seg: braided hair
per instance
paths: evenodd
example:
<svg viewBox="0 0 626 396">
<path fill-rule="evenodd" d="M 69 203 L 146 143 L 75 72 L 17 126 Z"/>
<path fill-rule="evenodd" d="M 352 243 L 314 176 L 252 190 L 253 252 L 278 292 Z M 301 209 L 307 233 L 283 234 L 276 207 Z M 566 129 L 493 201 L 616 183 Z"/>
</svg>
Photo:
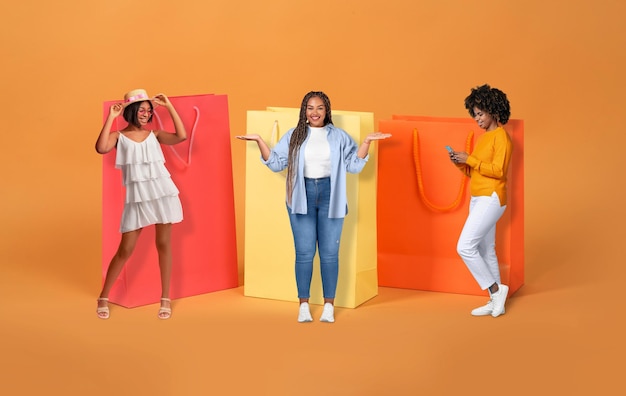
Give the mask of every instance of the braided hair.
<svg viewBox="0 0 626 396">
<path fill-rule="evenodd" d="M 465 98 L 465 107 L 469 112 L 472 117 L 475 117 L 474 109 L 475 107 L 491 115 L 498 122 L 504 125 L 508 122 L 510 115 L 510 104 L 505 93 L 496 88 L 492 88 L 486 84 L 472 89 L 470 95 Z"/>
<path fill-rule="evenodd" d="M 293 188 L 297 166 L 299 149 L 306 138 L 308 131 L 307 132 L 308 123 L 306 113 L 308 102 L 311 98 L 316 97 L 320 98 L 323 102 L 326 110 L 324 121 L 324 127 L 328 124 L 333 124 L 332 120 L 330 100 L 324 92 L 318 91 L 311 91 L 306 94 L 303 99 L 301 104 L 298 123 L 291 136 L 289 144 L 288 157 L 287 180 L 287 194 L 288 202 L 291 203 L 291 195 Z"/>
</svg>

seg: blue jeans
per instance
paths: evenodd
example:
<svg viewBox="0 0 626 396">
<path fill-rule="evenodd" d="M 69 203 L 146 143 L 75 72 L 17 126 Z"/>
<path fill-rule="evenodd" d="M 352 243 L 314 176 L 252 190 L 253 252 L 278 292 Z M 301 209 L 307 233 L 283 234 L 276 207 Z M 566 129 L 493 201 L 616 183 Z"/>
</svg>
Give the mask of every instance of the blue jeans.
<svg viewBox="0 0 626 396">
<path fill-rule="evenodd" d="M 338 261 L 340 241 L 344 218 L 329 218 L 330 192 L 330 178 L 313 179 L 305 178 L 307 202 L 307 214 L 292 214 L 288 207 L 288 211 L 295 245 L 295 271 L 298 294 L 298 298 L 305 299 L 310 297 L 310 287 L 313 269 L 313 262 L 317 247 L 319 247 L 320 267 L 324 298 L 329 299 L 335 299 L 338 276 Z"/>
</svg>

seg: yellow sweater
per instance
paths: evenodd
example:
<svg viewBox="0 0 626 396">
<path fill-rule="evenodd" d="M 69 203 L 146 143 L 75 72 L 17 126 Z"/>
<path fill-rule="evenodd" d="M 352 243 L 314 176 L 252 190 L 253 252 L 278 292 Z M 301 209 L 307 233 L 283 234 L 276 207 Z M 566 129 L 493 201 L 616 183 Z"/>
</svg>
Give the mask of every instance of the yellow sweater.
<svg viewBox="0 0 626 396">
<path fill-rule="evenodd" d="M 471 196 L 490 196 L 494 191 L 498 194 L 501 206 L 506 204 L 507 200 L 507 174 L 512 152 L 512 142 L 510 136 L 502 127 L 498 127 L 497 129 L 487 132 L 480 136 L 473 151 L 468 157 L 465 164 L 458 165 L 465 174 L 471 178 L 470 185 Z"/>
</svg>

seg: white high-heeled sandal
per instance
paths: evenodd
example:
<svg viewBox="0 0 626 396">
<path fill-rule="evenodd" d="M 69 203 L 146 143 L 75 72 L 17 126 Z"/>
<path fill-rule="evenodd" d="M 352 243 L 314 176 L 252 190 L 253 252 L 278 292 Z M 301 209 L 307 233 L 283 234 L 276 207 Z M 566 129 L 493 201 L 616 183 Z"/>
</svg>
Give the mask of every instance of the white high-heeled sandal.
<svg viewBox="0 0 626 396">
<path fill-rule="evenodd" d="M 108 305 L 108 298 L 98 298 L 97 301 L 99 302 L 103 301 L 107 302 L 107 306 L 103 307 L 98 306 L 97 309 L 97 314 L 100 319 L 108 319 L 110 315 L 110 313 Z"/>
<path fill-rule="evenodd" d="M 163 301 L 168 302 L 171 304 L 171 300 L 168 298 L 161 298 L 161 306 L 158 313 L 158 317 L 163 320 L 168 319 L 171 317 L 172 311 L 170 307 L 163 307 L 162 305 Z"/>
</svg>

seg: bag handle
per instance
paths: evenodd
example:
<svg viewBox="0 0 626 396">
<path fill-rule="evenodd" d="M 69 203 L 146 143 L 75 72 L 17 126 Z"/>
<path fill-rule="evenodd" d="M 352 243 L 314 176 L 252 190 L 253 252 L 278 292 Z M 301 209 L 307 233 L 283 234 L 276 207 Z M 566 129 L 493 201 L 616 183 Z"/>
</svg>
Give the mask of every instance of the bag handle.
<svg viewBox="0 0 626 396">
<path fill-rule="evenodd" d="M 183 160 L 176 150 L 173 145 L 168 145 L 168 146 L 178 160 L 183 164 L 185 168 L 189 167 L 191 164 L 191 159 L 192 147 L 195 135 L 195 131 L 199 121 L 200 115 L 200 109 L 196 106 L 192 106 L 196 113 L 195 119 L 190 133 L 188 150 L 187 161 Z M 155 116 L 160 129 L 162 130 L 164 129 L 162 121 L 157 112 L 154 112 L 154 116 Z"/>
<path fill-rule="evenodd" d="M 419 137 L 417 128 L 415 128 L 413 132 L 413 154 L 419 191 L 421 199 L 425 205 L 427 207 L 431 210 L 437 212 L 448 212 L 457 208 L 461 203 L 463 194 L 467 181 L 467 176 L 463 173 L 459 190 L 455 199 L 450 205 L 444 206 L 438 206 L 432 203 L 426 196 L 424 191 L 423 178 L 419 154 Z M 470 153 L 474 131 L 469 131 L 466 141 L 466 152 Z"/>
<path fill-rule="evenodd" d="M 278 120 L 275 120 L 272 127 L 272 130 L 270 138 L 270 146 L 273 147 L 276 145 L 279 139 L 278 138 Z"/>
<path fill-rule="evenodd" d="M 275 147 L 279 140 L 279 122 L 278 120 L 274 120 L 270 137 L 269 142 L 269 146 L 271 150 Z M 283 170 L 279 172 L 285 175 L 287 174 L 287 169 L 283 169 L 285 170 Z"/>
</svg>

